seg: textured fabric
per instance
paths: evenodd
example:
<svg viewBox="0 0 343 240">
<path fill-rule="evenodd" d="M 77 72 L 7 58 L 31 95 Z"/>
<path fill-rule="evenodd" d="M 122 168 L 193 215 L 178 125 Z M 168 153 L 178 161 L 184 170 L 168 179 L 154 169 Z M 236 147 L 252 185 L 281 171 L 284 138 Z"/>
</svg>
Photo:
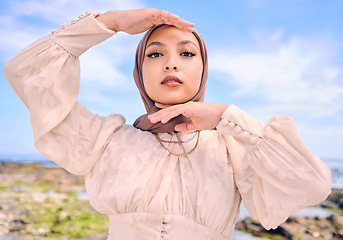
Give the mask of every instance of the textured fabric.
<svg viewBox="0 0 343 240">
<path fill-rule="evenodd" d="M 147 118 L 149 114 L 156 112 L 160 109 L 155 106 L 155 102 L 149 97 L 144 87 L 142 73 L 142 67 L 144 59 L 146 49 L 146 45 L 151 34 L 158 28 L 165 26 L 165 24 L 161 24 L 153 27 L 149 29 L 143 37 L 138 46 L 136 52 L 135 65 L 133 74 L 136 85 L 138 88 L 147 112 L 148 113 L 137 118 L 133 125 L 134 126 L 140 129 L 158 133 L 172 132 L 177 124 L 190 122 L 191 120 L 182 115 L 180 115 L 163 124 L 161 122 L 153 123 Z M 206 47 L 204 41 L 197 31 L 194 30 L 193 33 L 199 43 L 200 49 L 203 65 L 203 69 L 201 83 L 198 91 L 196 95 L 188 101 L 200 102 L 204 101 L 205 94 L 205 90 L 208 74 L 208 63 L 207 52 Z"/>
<path fill-rule="evenodd" d="M 105 117 L 93 114 L 77 101 L 79 81 L 79 59 L 74 53 L 81 53 L 93 45 L 115 34 L 98 23 L 93 13 L 78 22 L 38 41 L 30 45 L 5 65 L 4 72 L 12 87 L 30 110 L 35 143 L 36 147 L 49 158 L 73 174 L 86 175 L 86 187 L 92 206 L 98 211 L 110 216 L 109 240 L 135 239 L 212 240 L 232 239 L 234 226 L 239 214 L 240 204 L 242 200 L 250 214 L 261 222 L 267 229 L 276 227 L 292 213 L 304 207 L 315 204 L 325 199 L 331 190 L 330 170 L 319 158 L 311 153 L 299 135 L 291 118 L 286 116 L 275 116 L 265 125 L 232 104 L 226 109 L 217 129 L 201 131 L 198 147 L 187 157 L 177 157 L 169 154 L 158 142 L 153 134 L 125 124 L 125 118 L 120 115 L 112 115 Z M 175 152 L 189 151 L 195 144 L 194 132 L 183 132 L 178 135 L 169 133 L 158 134 L 162 140 L 190 140 L 183 144 L 184 148 L 177 144 L 165 144 Z M 73 34 L 65 35 L 73 26 Z M 89 38 L 89 34 L 98 36 Z M 63 35 L 63 41 L 58 37 Z M 82 43 L 82 50 L 78 43 Z"/>
</svg>

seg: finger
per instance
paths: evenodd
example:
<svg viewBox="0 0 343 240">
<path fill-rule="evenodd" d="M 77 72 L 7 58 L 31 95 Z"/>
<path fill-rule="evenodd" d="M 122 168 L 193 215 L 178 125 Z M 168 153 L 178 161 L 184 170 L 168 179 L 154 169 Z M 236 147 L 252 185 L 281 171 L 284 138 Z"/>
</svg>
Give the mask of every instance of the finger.
<svg viewBox="0 0 343 240">
<path fill-rule="evenodd" d="M 171 20 L 179 20 L 180 18 L 179 16 L 170 12 L 164 10 L 160 10 L 160 16 L 163 17 L 169 18 Z"/>
<path fill-rule="evenodd" d="M 171 119 L 176 117 L 182 114 L 183 114 L 183 106 L 181 105 L 177 105 L 179 106 L 174 106 L 167 108 L 166 108 L 162 110 L 164 114 L 161 116 L 161 120 L 159 120 L 163 123 L 166 123 L 171 120 Z"/>
<path fill-rule="evenodd" d="M 184 30 L 191 33 L 195 31 L 193 27 L 188 27 Z"/>
<path fill-rule="evenodd" d="M 178 105 L 179 106 L 173 105 L 175 106 L 170 106 L 163 109 L 148 116 L 148 119 L 153 123 L 155 123 L 161 121 L 162 123 L 166 123 L 171 119 L 181 114 L 182 114 L 182 106 Z"/>
<path fill-rule="evenodd" d="M 182 124 L 177 124 L 174 129 L 176 130 L 174 131 L 188 131 L 197 130 L 193 123 L 180 123 Z"/>
<path fill-rule="evenodd" d="M 156 102 L 155 101 L 155 106 L 158 108 L 162 108 L 160 109 L 166 108 L 174 105 L 169 105 Z"/>
<path fill-rule="evenodd" d="M 172 21 L 169 19 L 163 19 L 166 24 L 172 25 L 182 30 L 190 31 L 192 30 L 193 32 L 194 23 L 192 23 L 183 19 L 175 20 L 177 21 Z"/>
<path fill-rule="evenodd" d="M 151 11 L 149 16 L 154 24 L 156 25 L 160 24 L 165 23 L 166 20 L 171 19 L 172 21 L 176 21 L 180 19 L 181 18 L 176 15 L 161 9 L 150 9 Z"/>
<path fill-rule="evenodd" d="M 148 118 L 152 123 L 156 123 L 160 121 L 162 123 L 167 123 L 172 117 L 173 119 L 173 115 L 168 112 L 166 112 L 162 110 L 159 110 L 161 111 L 155 113 L 148 116 Z"/>
<path fill-rule="evenodd" d="M 193 26 L 194 28 L 194 23 L 192 23 L 183 19 L 182 19 L 178 16 L 174 14 L 164 10 L 160 10 L 154 9 L 156 10 L 152 12 L 152 20 L 155 25 L 162 24 L 164 23 L 165 24 L 173 25 L 178 28 L 184 30 L 191 32 L 194 31 Z"/>
<path fill-rule="evenodd" d="M 164 109 L 162 109 L 158 111 L 149 115 L 148 114 L 148 119 L 151 121 L 149 122 L 156 123 L 162 120 L 166 114 L 165 113 L 163 110 Z"/>
</svg>

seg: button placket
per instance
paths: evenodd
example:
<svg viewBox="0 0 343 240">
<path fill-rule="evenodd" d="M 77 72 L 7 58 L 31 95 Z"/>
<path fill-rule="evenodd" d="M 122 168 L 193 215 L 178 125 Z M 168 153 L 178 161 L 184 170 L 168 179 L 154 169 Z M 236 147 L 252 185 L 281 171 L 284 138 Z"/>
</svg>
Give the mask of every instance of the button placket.
<svg viewBox="0 0 343 240">
<path fill-rule="evenodd" d="M 226 127 L 230 128 L 232 133 L 235 135 L 239 135 L 243 136 L 243 137 L 248 139 L 251 144 L 256 144 L 259 139 L 261 139 L 261 137 L 257 136 L 257 135 L 246 130 L 242 128 L 237 124 L 233 122 L 226 119 L 222 119 L 221 121 L 221 125 Z"/>
<path fill-rule="evenodd" d="M 97 12 L 93 12 L 89 10 L 88 10 L 85 15 L 82 14 L 78 16 L 78 20 L 75 20 L 75 19 L 71 21 L 71 25 L 75 24 L 76 23 L 87 16 L 91 15 L 93 13 L 95 17 L 96 17 L 101 14 Z M 61 27 L 61 29 L 63 29 L 69 26 L 68 24 L 62 24 Z M 58 30 L 54 30 L 50 32 L 52 33 L 50 34 L 56 34 L 54 33 L 58 32 Z"/>
<path fill-rule="evenodd" d="M 165 215 L 162 220 L 161 238 L 162 239 L 169 239 L 170 237 L 169 233 L 170 231 L 171 226 L 170 228 L 170 226 L 171 216 Z"/>
</svg>

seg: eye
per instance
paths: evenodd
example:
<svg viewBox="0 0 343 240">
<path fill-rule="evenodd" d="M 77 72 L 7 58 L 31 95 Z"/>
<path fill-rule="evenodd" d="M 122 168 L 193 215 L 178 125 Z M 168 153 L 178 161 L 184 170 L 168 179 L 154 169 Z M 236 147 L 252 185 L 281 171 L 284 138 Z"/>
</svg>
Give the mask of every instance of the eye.
<svg viewBox="0 0 343 240">
<path fill-rule="evenodd" d="M 158 52 L 153 52 L 146 55 L 148 56 L 146 57 L 151 58 L 156 58 L 162 56 L 163 56 L 163 54 Z"/>
<path fill-rule="evenodd" d="M 182 56 L 188 57 L 192 57 L 196 55 L 194 52 L 190 51 L 185 51 L 180 54 Z"/>
</svg>

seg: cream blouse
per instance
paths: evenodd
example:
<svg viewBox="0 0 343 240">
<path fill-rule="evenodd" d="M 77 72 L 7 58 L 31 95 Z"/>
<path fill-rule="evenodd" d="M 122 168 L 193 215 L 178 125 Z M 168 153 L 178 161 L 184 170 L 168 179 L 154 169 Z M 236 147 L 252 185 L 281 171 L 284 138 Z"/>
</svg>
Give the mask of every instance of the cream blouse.
<svg viewBox="0 0 343 240">
<path fill-rule="evenodd" d="M 97 211 L 109 215 L 110 221 L 109 240 L 147 240 L 158 239 L 217 240 L 232 239 L 242 199 L 250 214 L 261 222 L 266 229 L 275 228 L 287 219 L 290 214 L 304 207 L 315 204 L 325 199 L 331 190 L 330 177 L 330 170 L 319 158 L 311 153 L 301 138 L 291 118 L 283 115 L 272 117 L 266 125 L 233 105 L 227 108 L 216 130 L 205 130 L 200 132 L 200 139 L 196 150 L 186 157 L 179 157 L 172 155 L 161 146 L 153 134 L 135 128 L 125 123 L 125 118 L 121 115 L 115 114 L 105 117 L 90 112 L 77 101 L 80 73 L 79 56 L 89 48 L 115 34 L 96 19 L 97 13 L 87 12 L 86 16 L 40 39 L 27 47 L 5 65 L 4 72 L 12 87 L 30 110 L 35 143 L 38 150 L 65 169 L 74 174 L 86 175 L 86 188 L 92 205 Z M 180 153 L 191 150 L 196 143 L 195 132 L 181 132 L 178 137 L 187 142 L 181 144 L 165 143 L 173 152 Z M 178 140 L 175 133 L 158 134 L 163 140 Z"/>
</svg>

